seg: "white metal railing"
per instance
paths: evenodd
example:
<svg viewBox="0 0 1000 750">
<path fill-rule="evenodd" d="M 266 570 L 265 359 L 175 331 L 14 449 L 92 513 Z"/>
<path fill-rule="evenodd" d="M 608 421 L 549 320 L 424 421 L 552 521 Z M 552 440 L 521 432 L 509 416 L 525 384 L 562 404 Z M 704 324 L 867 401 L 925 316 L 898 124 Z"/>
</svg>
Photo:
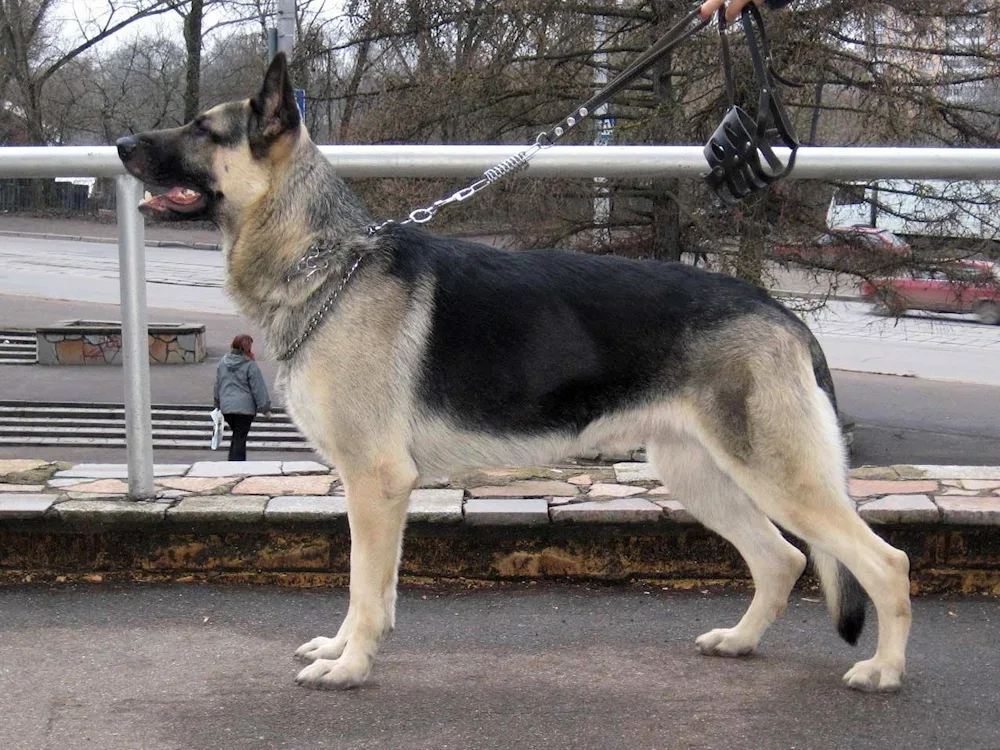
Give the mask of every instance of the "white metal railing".
<svg viewBox="0 0 1000 750">
<path fill-rule="evenodd" d="M 148 352 L 143 220 L 137 209 L 144 189 L 140 182 L 125 173 L 114 147 L 0 147 L 0 177 L 116 177 L 117 186 L 120 280 L 125 376 L 125 404 L 130 498 L 151 497 L 154 492 Z M 790 179 L 947 179 L 1000 180 L 1000 149 L 866 147 L 860 148 L 802 147 Z M 472 177 L 519 152 L 524 146 L 350 145 L 320 147 L 324 154 L 344 177 Z M 701 146 L 555 146 L 537 153 L 524 175 L 535 177 L 698 177 L 707 170 Z M 787 154 L 778 148 L 782 160 Z"/>
<path fill-rule="evenodd" d="M 1000 179 L 1000 149 L 859 147 L 801 147 L 790 179 Z M 322 152 L 344 177 L 472 177 L 522 150 L 524 146 L 376 145 L 320 146 Z M 525 174 L 530 176 L 599 177 L 625 176 L 640 177 L 698 177 L 708 169 L 700 146 L 609 146 L 555 146 L 537 153 Z M 111 177 L 125 174 L 114 147 L 0 147 L 0 177 Z M 783 160 L 788 150 L 775 149 Z"/>
</svg>

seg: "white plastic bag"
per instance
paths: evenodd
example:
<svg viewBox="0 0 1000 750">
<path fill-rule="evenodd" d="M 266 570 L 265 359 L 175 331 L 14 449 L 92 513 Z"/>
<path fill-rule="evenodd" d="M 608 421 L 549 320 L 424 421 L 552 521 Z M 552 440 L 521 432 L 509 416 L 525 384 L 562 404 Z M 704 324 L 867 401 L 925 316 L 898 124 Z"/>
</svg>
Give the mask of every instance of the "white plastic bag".
<svg viewBox="0 0 1000 750">
<path fill-rule="evenodd" d="M 216 450 L 219 446 L 222 440 L 224 420 L 223 414 L 220 409 L 216 408 L 210 414 L 213 424 L 213 432 L 211 442 L 211 449 Z"/>
</svg>

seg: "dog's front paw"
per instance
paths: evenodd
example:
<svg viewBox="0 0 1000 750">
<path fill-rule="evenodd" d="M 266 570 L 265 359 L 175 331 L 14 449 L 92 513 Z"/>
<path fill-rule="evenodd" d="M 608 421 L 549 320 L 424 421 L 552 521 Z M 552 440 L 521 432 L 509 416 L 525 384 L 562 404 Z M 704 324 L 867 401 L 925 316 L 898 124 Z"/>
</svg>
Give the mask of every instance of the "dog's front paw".
<svg viewBox="0 0 1000 750">
<path fill-rule="evenodd" d="M 735 657 L 751 653 L 756 647 L 758 643 L 757 639 L 752 639 L 741 633 L 735 628 L 728 629 L 720 628 L 708 632 L 696 638 L 696 646 L 702 654 Z"/>
<path fill-rule="evenodd" d="M 353 688 L 358 686 L 365 682 L 371 670 L 371 660 L 366 660 L 359 662 L 350 662 L 343 659 L 335 660 L 319 659 L 300 671 L 296 678 L 297 684 L 314 689 L 339 690 Z"/>
<path fill-rule="evenodd" d="M 895 691 L 900 689 L 903 670 L 897 667 L 892 667 L 875 658 L 858 662 L 845 674 L 843 680 L 849 687 L 866 692 L 880 692 Z"/>
<path fill-rule="evenodd" d="M 316 637 L 298 648 L 294 655 L 297 660 L 307 662 L 313 662 L 320 659 L 334 660 L 339 658 L 343 653 L 347 643 L 346 639 Z"/>
</svg>

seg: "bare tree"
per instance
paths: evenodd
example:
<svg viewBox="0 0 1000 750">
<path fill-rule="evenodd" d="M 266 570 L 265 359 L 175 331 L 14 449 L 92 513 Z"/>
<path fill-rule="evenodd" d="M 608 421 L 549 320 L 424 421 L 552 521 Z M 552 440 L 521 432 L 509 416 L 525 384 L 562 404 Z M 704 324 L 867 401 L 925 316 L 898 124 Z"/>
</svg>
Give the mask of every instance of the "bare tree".
<svg viewBox="0 0 1000 750">
<path fill-rule="evenodd" d="M 46 85 L 61 69 L 103 41 L 139 19 L 151 17 L 169 11 L 176 0 L 139 0 L 121 5 L 110 1 L 101 7 L 92 19 L 77 19 L 80 37 L 66 45 L 64 35 L 49 33 L 50 16 L 57 5 L 56 0 L 0 0 L 0 37 L 8 59 L 10 82 L 16 91 L 16 102 L 24 110 L 27 132 L 32 142 L 43 143 L 47 140 L 46 133 L 43 92 Z"/>
</svg>

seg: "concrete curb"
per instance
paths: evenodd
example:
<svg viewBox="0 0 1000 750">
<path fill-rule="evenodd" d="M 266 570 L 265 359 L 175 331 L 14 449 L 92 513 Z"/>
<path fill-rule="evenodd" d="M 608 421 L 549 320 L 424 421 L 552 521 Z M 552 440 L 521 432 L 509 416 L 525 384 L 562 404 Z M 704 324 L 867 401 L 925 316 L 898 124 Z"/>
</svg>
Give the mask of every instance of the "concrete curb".
<svg viewBox="0 0 1000 750">
<path fill-rule="evenodd" d="M 6 230 L 0 230 L 0 236 L 67 241 L 73 241 L 112 244 L 118 244 L 118 237 L 99 237 L 56 234 Z M 211 251 L 220 251 L 221 247 L 218 243 L 195 242 L 186 242 L 171 240 L 156 240 L 146 239 L 145 245 L 155 247 L 179 247 Z"/>
<path fill-rule="evenodd" d="M 211 462 L 157 467 L 157 497 L 139 501 L 125 498 L 124 465 L 55 464 L 43 461 L 0 461 L 0 583 L 72 575 L 161 575 L 177 577 L 239 572 L 247 576 L 289 576 L 302 583 L 346 576 L 350 544 L 343 487 L 337 472 L 312 461 Z M 685 585 L 695 580 L 746 582 L 747 572 L 730 545 L 701 527 L 655 478 L 647 463 L 623 462 L 612 465 L 567 465 L 478 472 L 459 477 L 451 485 L 420 488 L 411 494 L 403 572 L 408 575 L 483 579 L 569 577 L 615 580 L 646 577 Z M 880 534 L 909 553 L 914 591 L 1000 592 L 1000 467 L 896 466 L 854 469 L 850 488 L 864 518 Z"/>
</svg>

